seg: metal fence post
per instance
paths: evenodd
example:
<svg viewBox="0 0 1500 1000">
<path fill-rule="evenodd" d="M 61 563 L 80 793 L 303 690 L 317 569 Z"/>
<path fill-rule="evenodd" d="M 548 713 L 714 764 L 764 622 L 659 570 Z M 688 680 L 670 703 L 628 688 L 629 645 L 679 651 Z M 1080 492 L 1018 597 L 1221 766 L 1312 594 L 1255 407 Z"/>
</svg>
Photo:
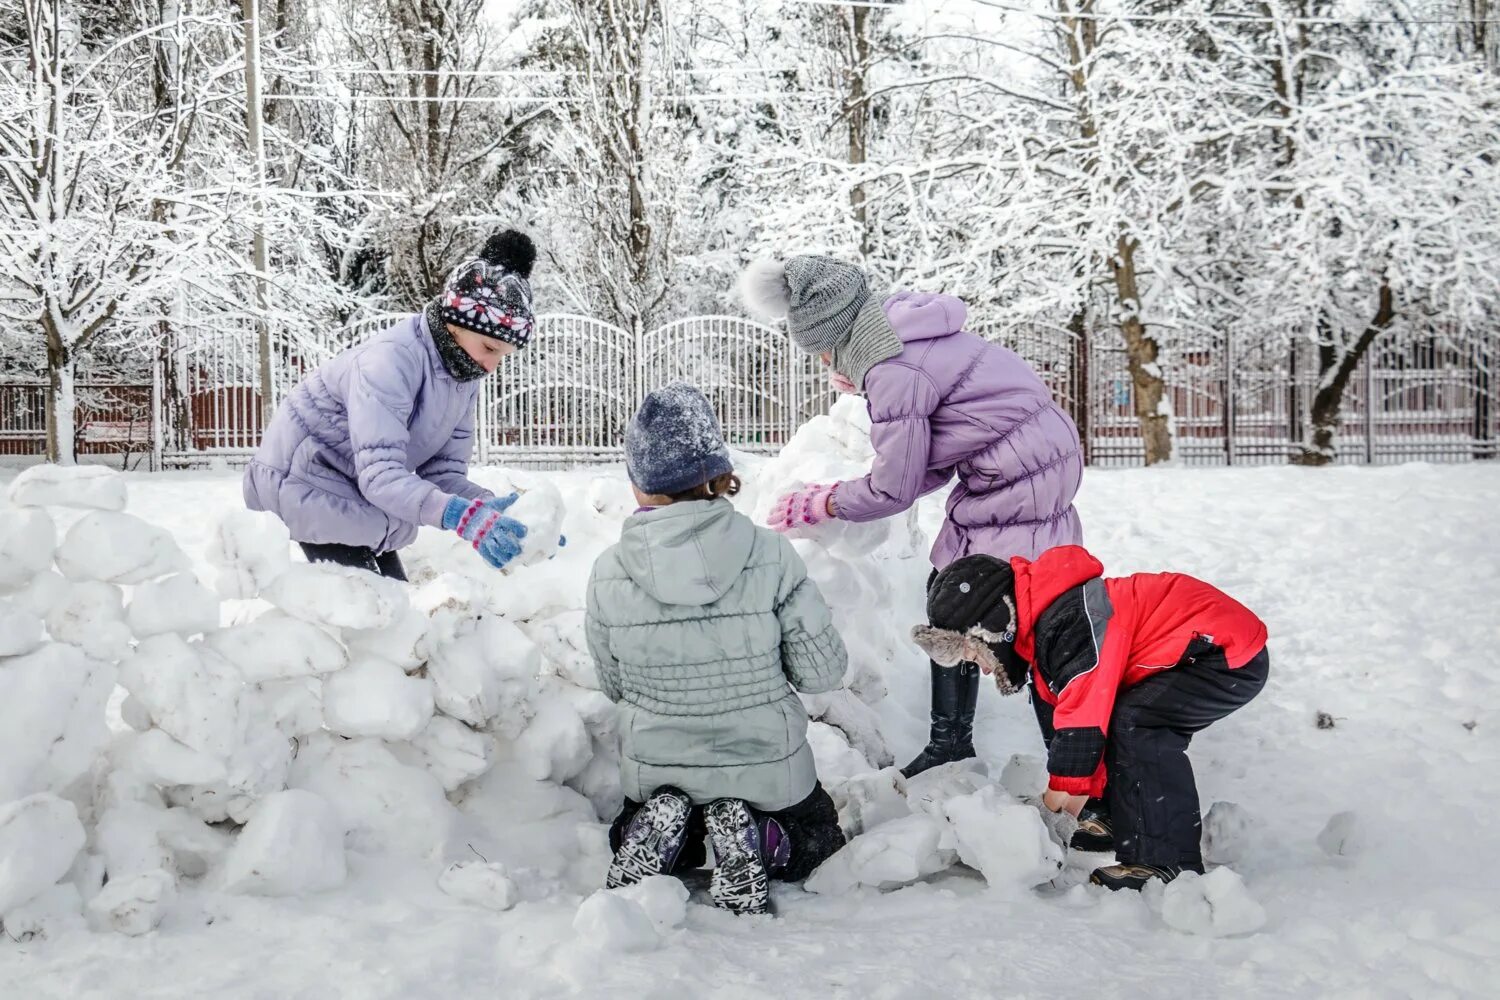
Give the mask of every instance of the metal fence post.
<svg viewBox="0 0 1500 1000">
<path fill-rule="evenodd" d="M 163 409 L 163 389 L 162 352 L 168 349 L 165 345 L 158 348 L 153 360 L 152 370 L 151 403 L 150 411 L 152 442 L 150 466 L 151 471 L 161 471 L 163 463 Z"/>
<path fill-rule="evenodd" d="M 1375 370 L 1379 344 L 1378 340 L 1366 354 L 1363 360 L 1365 367 L 1364 416 L 1365 460 L 1368 465 L 1375 465 L 1376 453 L 1375 441 L 1376 419 L 1376 383 Z"/>
<path fill-rule="evenodd" d="M 1224 356 L 1223 423 L 1224 429 L 1226 462 L 1227 466 L 1233 466 L 1235 461 L 1235 417 L 1236 397 L 1234 351 L 1232 328 L 1226 328 L 1223 346 Z"/>
</svg>

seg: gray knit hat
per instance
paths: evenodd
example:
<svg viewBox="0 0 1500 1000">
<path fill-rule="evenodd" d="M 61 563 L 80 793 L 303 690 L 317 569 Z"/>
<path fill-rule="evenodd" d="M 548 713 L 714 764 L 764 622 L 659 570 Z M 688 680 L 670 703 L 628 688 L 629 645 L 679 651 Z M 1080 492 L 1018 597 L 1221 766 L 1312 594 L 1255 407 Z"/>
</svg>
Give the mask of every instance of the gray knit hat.
<svg viewBox="0 0 1500 1000">
<path fill-rule="evenodd" d="M 669 496 L 684 492 L 734 470 L 719 423 L 709 402 L 699 390 L 681 381 L 648 393 L 627 428 L 625 438 L 627 470 L 633 484 L 644 493 Z"/>
<path fill-rule="evenodd" d="M 815 354 L 833 350 L 847 340 L 856 316 L 870 295 L 865 274 L 856 266 L 827 256 L 790 256 L 783 261 L 757 261 L 748 268 L 742 280 L 741 289 L 750 307 L 762 314 L 786 317 L 789 332 L 802 351 Z"/>
</svg>

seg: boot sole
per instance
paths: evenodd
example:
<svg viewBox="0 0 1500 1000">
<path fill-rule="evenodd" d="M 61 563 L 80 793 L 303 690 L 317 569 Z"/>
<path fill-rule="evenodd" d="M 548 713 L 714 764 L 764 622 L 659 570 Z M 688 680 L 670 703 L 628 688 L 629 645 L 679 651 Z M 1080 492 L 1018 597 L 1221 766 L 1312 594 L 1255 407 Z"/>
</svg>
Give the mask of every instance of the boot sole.
<svg viewBox="0 0 1500 1000">
<path fill-rule="evenodd" d="M 709 807 L 705 817 L 715 852 L 716 865 L 711 876 L 709 892 L 716 905 L 736 914 L 765 914 L 770 912 L 769 879 L 766 867 L 758 853 L 745 851 L 736 834 L 746 827 L 753 828 L 754 820 L 745 805 L 737 803 L 732 806 Z"/>
<path fill-rule="evenodd" d="M 642 807 L 642 811 L 653 810 L 646 818 L 649 825 L 642 836 L 632 841 L 627 830 L 626 838 L 612 860 L 606 876 L 606 888 L 612 889 L 634 884 L 652 876 L 668 874 L 681 851 L 691 810 L 691 804 L 675 796 L 662 796 L 650 800 Z M 676 849 L 667 857 L 663 856 L 663 846 L 671 838 L 677 839 Z"/>
<path fill-rule="evenodd" d="M 1070 842 L 1070 848 L 1078 851 L 1094 853 L 1113 852 L 1115 846 L 1112 836 L 1108 837 L 1080 832 L 1074 834 Z"/>
</svg>

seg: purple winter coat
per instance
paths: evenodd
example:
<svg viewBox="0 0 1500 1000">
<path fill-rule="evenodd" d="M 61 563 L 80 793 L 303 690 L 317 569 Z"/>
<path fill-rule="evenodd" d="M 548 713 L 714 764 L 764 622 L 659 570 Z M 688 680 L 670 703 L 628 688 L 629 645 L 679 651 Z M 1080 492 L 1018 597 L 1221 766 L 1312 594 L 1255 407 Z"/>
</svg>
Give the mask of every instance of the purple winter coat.
<svg viewBox="0 0 1500 1000">
<path fill-rule="evenodd" d="M 474 499 L 490 493 L 467 479 L 477 397 L 482 379 L 459 383 L 446 371 L 421 313 L 403 320 L 372 339 L 343 351 L 301 382 L 280 404 L 243 478 L 243 496 L 250 510 L 268 511 L 283 519 L 294 541 L 362 546 L 381 552 L 402 548 L 414 539 L 419 525 L 440 527 L 443 511 L 451 495 Z"/>
<path fill-rule="evenodd" d="M 947 517 L 931 552 L 931 562 L 939 569 L 970 553 L 1033 559 L 1052 546 L 1082 543 L 1081 523 L 1072 503 L 1082 477 L 1082 456 L 1076 425 L 1054 402 L 1039 376 L 1015 353 L 962 330 L 967 310 L 963 302 L 953 296 L 903 292 L 884 301 L 886 315 L 905 347 L 900 355 L 872 366 L 864 380 L 876 457 L 867 477 L 838 484 L 834 505 L 840 518 L 860 523 L 903 512 L 922 496 L 941 488 L 957 473 L 959 480 L 947 502 Z"/>
</svg>

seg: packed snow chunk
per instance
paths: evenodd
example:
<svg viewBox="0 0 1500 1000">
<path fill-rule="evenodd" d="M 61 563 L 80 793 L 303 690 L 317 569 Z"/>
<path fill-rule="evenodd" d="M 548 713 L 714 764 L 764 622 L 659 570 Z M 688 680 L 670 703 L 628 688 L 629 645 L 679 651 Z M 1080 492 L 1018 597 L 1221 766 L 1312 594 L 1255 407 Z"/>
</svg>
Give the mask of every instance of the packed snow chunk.
<svg viewBox="0 0 1500 1000">
<path fill-rule="evenodd" d="M 56 529 L 52 520 L 45 512 L 38 510 L 0 510 L 0 593 L 24 587 L 36 576 L 51 569 L 56 547 Z"/>
<path fill-rule="evenodd" d="M 1317 837 L 1318 846 L 1330 857 L 1351 857 L 1360 853 L 1364 845 L 1364 837 L 1355 812 L 1345 811 L 1332 816 Z"/>
<path fill-rule="evenodd" d="M 961 861 L 982 873 L 990 887 L 1030 888 L 1055 876 L 1063 864 L 1064 851 L 1049 834 L 1047 827 L 1036 809 L 1012 799 L 996 786 L 989 786 L 971 794 L 950 799 L 944 804 L 944 813 L 954 832 Z"/>
<path fill-rule="evenodd" d="M 292 768 L 291 785 L 320 795 L 331 804 L 341 821 L 348 849 L 377 854 L 401 854 L 423 857 L 434 855 L 443 849 L 456 815 L 439 782 L 426 771 L 404 765 L 378 741 L 365 739 L 345 741 L 325 739 L 309 741 L 300 751 Z"/>
<path fill-rule="evenodd" d="M 158 926 L 175 898 L 175 879 L 169 872 L 158 869 L 109 882 L 87 905 L 89 925 L 96 931 L 113 931 L 129 936 L 139 936 L 150 932 Z"/>
<path fill-rule="evenodd" d="M 655 875 L 613 891 L 640 906 L 651 919 L 658 930 L 663 933 L 682 926 L 685 920 L 690 893 L 681 880 L 669 875 Z"/>
<path fill-rule="evenodd" d="M 321 626 L 357 629 L 380 629 L 391 625 L 406 611 L 408 600 L 405 584 L 365 570 L 328 564 L 303 563 L 291 566 L 263 590 L 262 596 L 290 615 Z"/>
<path fill-rule="evenodd" d="M 1190 872 L 1184 873 L 1166 885 L 1162 898 L 1162 918 L 1167 925 L 1182 932 L 1196 935 L 1220 937 L 1254 933 L 1266 923 L 1266 912 L 1247 890 L 1238 874 L 1228 867 L 1219 867 L 1202 876 Z"/>
<path fill-rule="evenodd" d="M 119 683 L 146 708 L 156 725 L 180 742 L 197 751 L 227 760 L 239 744 L 239 703 L 244 684 L 235 668 L 211 649 L 187 642 L 179 636 L 169 633 L 148 638 L 138 645 L 133 655 L 120 664 Z"/>
<path fill-rule="evenodd" d="M 1254 821 L 1248 812 L 1236 803 L 1220 801 L 1212 805 L 1203 819 L 1202 852 L 1205 860 L 1214 864 L 1229 864 L 1240 860 L 1253 840 Z"/>
<path fill-rule="evenodd" d="M 49 569 L 36 575 L 22 588 L 11 592 L 9 598 L 14 605 L 44 620 L 54 607 L 67 598 L 72 586 L 62 575 Z"/>
<path fill-rule="evenodd" d="M 193 749 L 179 742 L 160 729 L 151 728 L 125 737 L 118 751 L 120 762 L 133 772 L 155 784 L 164 786 L 210 784 L 227 780 L 227 771 L 224 760 Z"/>
<path fill-rule="evenodd" d="M 473 726 L 481 727 L 503 715 L 495 728 L 508 738 L 518 735 L 531 714 L 530 690 L 541 665 L 541 656 L 536 646 L 514 624 L 493 615 L 467 622 L 456 637 L 433 651 L 427 668 L 435 686 L 436 705 L 441 711 Z"/>
<path fill-rule="evenodd" d="M 245 822 L 252 807 L 267 795 L 285 788 L 293 755 L 293 744 L 278 727 L 270 706 L 251 688 L 243 691 L 240 697 L 234 748 L 227 761 L 227 785 L 231 795 L 228 805 L 229 816 L 237 822 Z"/>
<path fill-rule="evenodd" d="M 131 634 L 126 622 L 122 595 L 118 586 L 98 581 L 85 581 L 71 585 L 65 597 L 50 610 L 46 617 L 47 629 L 53 639 L 75 645 L 95 659 L 115 661 L 129 655 Z"/>
<path fill-rule="evenodd" d="M 1045 759 L 1038 756 L 1018 753 L 1013 754 L 1002 770 L 999 782 L 1006 792 L 1018 799 L 1041 796 L 1047 788 L 1049 779 Z"/>
<path fill-rule="evenodd" d="M 83 918 L 83 898 L 77 886 L 70 881 L 50 886 L 28 902 L 13 908 L 3 914 L 3 934 L 18 943 L 41 939 L 55 939 L 65 932 L 85 926 Z"/>
<path fill-rule="evenodd" d="M 43 643 L 43 620 L 28 610 L 8 600 L 0 599 L 0 657 L 22 655 L 34 651 Z"/>
<path fill-rule="evenodd" d="M 402 762 L 429 771 L 450 792 L 488 771 L 494 760 L 494 746 L 493 739 L 446 715 L 435 714 L 425 728 L 408 742 L 394 745 L 390 748 Z"/>
<path fill-rule="evenodd" d="M 841 894 L 862 886 L 891 889 L 907 885 L 949 868 L 956 860 L 955 852 L 943 846 L 946 828 L 942 822 L 924 814 L 914 814 L 884 824 L 855 838 L 821 866 L 804 884 L 808 891 L 821 894 Z"/>
<path fill-rule="evenodd" d="M 255 807 L 225 861 L 225 889 L 231 892 L 271 896 L 291 896 L 324 891 L 341 885 L 347 875 L 343 827 L 331 804 L 311 792 L 294 789 L 270 794 Z"/>
<path fill-rule="evenodd" d="M 33 652 L 0 662 L 0 739 L 5 749 L 0 755 L 0 804 L 39 792 L 60 792 L 88 771 L 109 736 L 105 710 L 115 684 L 115 667 L 92 659 L 73 646 L 49 642 Z"/>
<path fill-rule="evenodd" d="M 376 657 L 390 661 L 408 671 L 417 669 L 427 661 L 427 651 L 424 645 L 430 622 L 430 618 L 417 607 L 410 607 L 398 618 L 385 628 L 365 630 L 345 630 L 344 639 L 352 658 Z"/>
<path fill-rule="evenodd" d="M 944 807 L 949 800 L 969 795 L 993 785 L 993 780 L 987 776 L 977 758 L 940 765 L 906 780 L 906 795 L 914 812 L 920 812 L 945 821 Z"/>
<path fill-rule="evenodd" d="M 326 631 L 314 624 L 274 610 L 248 622 L 211 632 L 205 639 L 205 644 L 236 666 L 245 681 L 256 682 L 328 674 L 342 669 L 349 660 L 344 647 Z"/>
<path fill-rule="evenodd" d="M 213 592 L 202 586 L 191 573 L 182 573 L 137 586 L 134 591 L 127 613 L 128 624 L 136 637 L 143 639 L 154 635 L 171 632 L 189 636 L 213 631 L 219 624 L 219 599 Z"/>
<path fill-rule="evenodd" d="M 562 523 L 566 510 L 566 505 L 557 486 L 551 480 L 539 478 L 530 482 L 520 497 L 506 512 L 506 516 L 523 524 L 527 529 L 520 556 L 510 565 L 523 567 L 546 561 L 558 552 Z"/>
<path fill-rule="evenodd" d="M 643 952 L 657 949 L 662 943 L 656 924 L 640 904 L 608 890 L 598 890 L 580 905 L 572 925 L 582 941 L 592 947 L 611 952 Z"/>
<path fill-rule="evenodd" d="M 74 581 L 94 580 L 118 584 L 136 584 L 189 569 L 190 562 L 169 532 L 130 514 L 105 512 L 94 512 L 86 515 L 69 529 L 56 555 L 57 566 L 63 575 Z"/>
<path fill-rule="evenodd" d="M 370 659 L 351 666 L 325 679 L 322 686 L 323 715 L 327 729 L 339 735 L 352 738 L 366 736 L 398 741 L 407 740 L 419 734 L 432 719 L 434 707 L 432 682 L 428 678 L 410 677 L 397 665 L 380 659 Z"/>
<path fill-rule="evenodd" d="M 85 842 L 86 835 L 74 803 L 43 792 L 0 805 L 0 921 L 14 908 L 28 902 L 56 883 L 66 875 Z"/>
<path fill-rule="evenodd" d="M 830 784 L 829 790 L 838 810 L 841 824 L 847 835 L 854 836 L 868 831 L 884 823 L 910 814 L 911 809 L 906 796 L 906 780 L 897 768 L 892 767 Z"/>
<path fill-rule="evenodd" d="M 148 731 L 154 726 L 149 712 L 139 700 L 132 695 L 128 695 L 120 702 L 120 713 L 122 721 L 131 729 L 139 733 Z"/>
<path fill-rule="evenodd" d="M 255 692 L 279 730 L 290 739 L 315 733 L 323 729 L 324 725 L 320 682 L 311 678 L 291 678 L 264 682 L 255 685 Z"/>
<path fill-rule="evenodd" d="M 864 755 L 850 745 L 846 736 L 840 729 L 813 720 L 807 727 L 807 740 L 816 761 L 818 774 L 825 784 L 838 779 L 848 779 L 871 772 L 871 763 Z"/>
<path fill-rule="evenodd" d="M 10 501 L 17 507 L 37 507 L 60 506 L 121 512 L 126 504 L 126 487 L 124 478 L 115 470 L 100 466 L 64 466 L 45 464 L 30 467 L 18 475 L 10 487 Z"/>
<path fill-rule="evenodd" d="M 439 878 L 438 887 L 451 897 L 497 911 L 510 910 L 520 899 L 520 891 L 505 866 L 498 863 L 486 863 L 478 861 L 460 861 L 449 866 Z"/>
<path fill-rule="evenodd" d="M 223 517 L 218 523 L 207 550 L 207 559 L 217 570 L 215 588 L 222 597 L 230 599 L 254 599 L 290 566 L 290 536 L 284 524 L 272 514 L 238 510 Z"/>
<path fill-rule="evenodd" d="M 536 780 L 547 780 L 562 783 L 582 772 L 592 757 L 592 743 L 586 728 L 576 711 L 559 697 L 542 699 L 535 715 L 517 741 L 517 752 L 530 777 Z"/>
</svg>

